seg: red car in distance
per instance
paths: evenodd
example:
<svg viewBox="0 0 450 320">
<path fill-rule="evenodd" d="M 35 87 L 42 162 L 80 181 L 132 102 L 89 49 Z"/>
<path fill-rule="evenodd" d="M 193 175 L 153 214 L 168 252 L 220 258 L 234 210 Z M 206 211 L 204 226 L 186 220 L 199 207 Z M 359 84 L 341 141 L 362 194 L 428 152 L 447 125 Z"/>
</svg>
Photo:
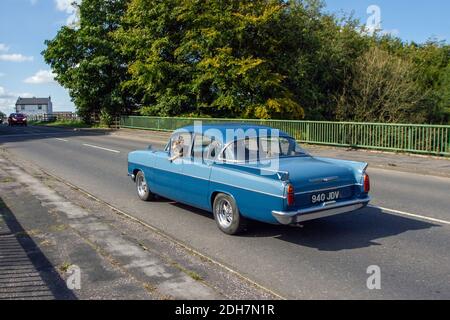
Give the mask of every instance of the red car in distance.
<svg viewBox="0 0 450 320">
<path fill-rule="evenodd" d="M 9 116 L 8 120 L 8 124 L 9 126 L 13 126 L 18 125 L 27 126 L 27 116 L 23 114 L 17 113 L 13 113 Z"/>
</svg>

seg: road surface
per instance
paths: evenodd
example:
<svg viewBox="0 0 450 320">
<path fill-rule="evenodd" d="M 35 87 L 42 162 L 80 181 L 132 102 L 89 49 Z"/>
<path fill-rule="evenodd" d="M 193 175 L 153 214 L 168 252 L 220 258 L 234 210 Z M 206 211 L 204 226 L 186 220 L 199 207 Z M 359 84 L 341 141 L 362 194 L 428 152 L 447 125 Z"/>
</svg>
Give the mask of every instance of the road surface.
<svg viewBox="0 0 450 320">
<path fill-rule="evenodd" d="M 85 190 L 99 198 L 141 220 L 156 227 L 189 246 L 287 298 L 306 299 L 450 299 L 450 179 L 446 178 L 371 168 L 369 172 L 372 184 L 373 206 L 353 213 L 309 222 L 302 227 L 276 226 L 254 223 L 246 234 L 236 237 L 227 236 L 218 230 L 211 214 L 166 200 L 150 203 L 140 202 L 135 193 L 134 185 L 127 175 L 127 152 L 144 148 L 153 138 L 149 131 L 149 142 L 134 139 L 103 134 L 96 131 L 78 131 L 44 127 L 12 128 L 0 126 L 0 146 L 17 156 L 31 161 L 45 170 Z M 369 290 L 367 286 L 368 268 L 374 265 L 381 269 L 381 290 Z"/>
</svg>

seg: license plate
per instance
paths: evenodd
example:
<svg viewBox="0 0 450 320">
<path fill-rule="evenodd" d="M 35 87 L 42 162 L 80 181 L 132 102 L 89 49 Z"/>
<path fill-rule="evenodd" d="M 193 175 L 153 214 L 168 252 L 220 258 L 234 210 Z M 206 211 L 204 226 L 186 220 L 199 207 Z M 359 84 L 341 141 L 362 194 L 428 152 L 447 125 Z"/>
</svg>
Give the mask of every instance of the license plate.
<svg viewBox="0 0 450 320">
<path fill-rule="evenodd" d="M 325 202 L 336 201 L 339 199 L 340 195 L 340 191 L 339 190 L 335 191 L 337 190 L 333 191 L 325 192 L 313 194 L 311 197 L 311 200 L 312 204 L 324 203 Z"/>
</svg>

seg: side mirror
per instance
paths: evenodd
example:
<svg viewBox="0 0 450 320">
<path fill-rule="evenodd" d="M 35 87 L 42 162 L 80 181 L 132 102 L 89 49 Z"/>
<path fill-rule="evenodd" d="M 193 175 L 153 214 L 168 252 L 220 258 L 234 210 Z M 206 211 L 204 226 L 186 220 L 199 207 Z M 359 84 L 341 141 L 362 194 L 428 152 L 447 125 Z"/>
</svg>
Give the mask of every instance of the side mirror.
<svg viewBox="0 0 450 320">
<path fill-rule="evenodd" d="M 152 145 L 148 145 L 148 148 L 146 148 L 150 151 L 154 150 L 153 149 L 153 146 Z"/>
</svg>

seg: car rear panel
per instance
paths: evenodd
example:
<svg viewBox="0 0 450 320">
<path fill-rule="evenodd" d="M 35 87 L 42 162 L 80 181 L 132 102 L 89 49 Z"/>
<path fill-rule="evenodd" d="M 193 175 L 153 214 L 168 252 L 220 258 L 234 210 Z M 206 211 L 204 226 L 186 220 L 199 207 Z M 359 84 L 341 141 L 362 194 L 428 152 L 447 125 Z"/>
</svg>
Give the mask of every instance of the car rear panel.
<svg viewBox="0 0 450 320">
<path fill-rule="evenodd" d="M 289 172 L 289 183 L 294 186 L 295 200 L 295 204 L 289 209 L 301 209 L 316 206 L 320 206 L 324 201 L 314 203 L 312 200 L 313 195 L 323 194 L 328 195 L 331 193 L 338 193 L 338 198 L 332 200 L 338 202 L 347 201 L 359 197 L 362 189 L 360 183 L 356 178 L 354 169 L 346 165 L 330 163 L 313 157 L 300 157 L 298 158 L 292 158 L 280 159 L 280 170 Z"/>
</svg>

